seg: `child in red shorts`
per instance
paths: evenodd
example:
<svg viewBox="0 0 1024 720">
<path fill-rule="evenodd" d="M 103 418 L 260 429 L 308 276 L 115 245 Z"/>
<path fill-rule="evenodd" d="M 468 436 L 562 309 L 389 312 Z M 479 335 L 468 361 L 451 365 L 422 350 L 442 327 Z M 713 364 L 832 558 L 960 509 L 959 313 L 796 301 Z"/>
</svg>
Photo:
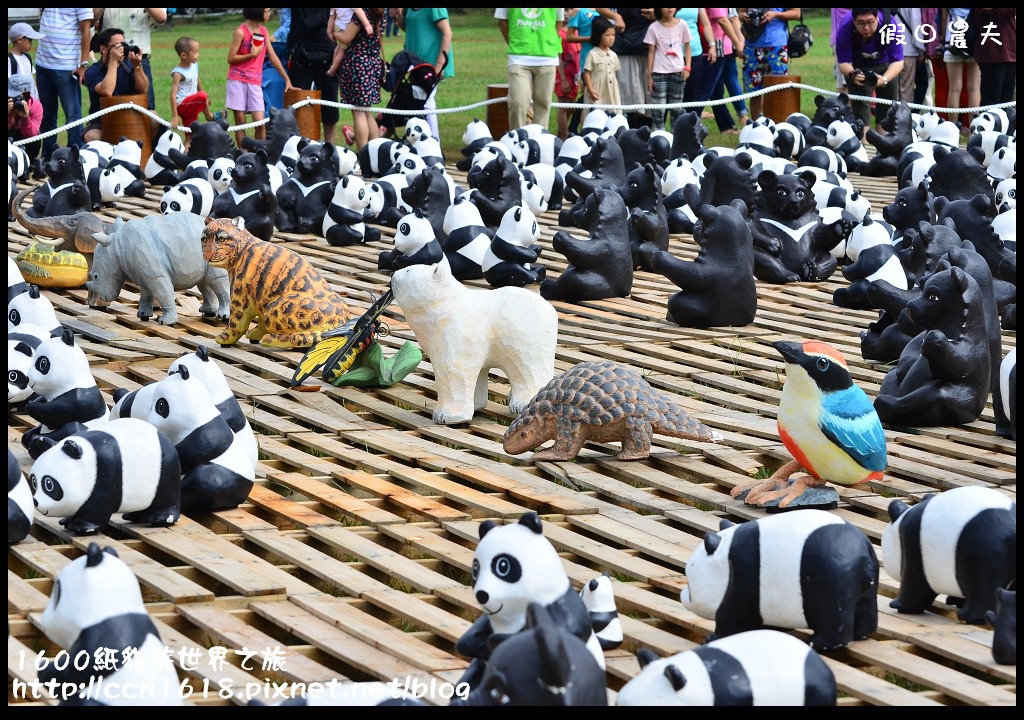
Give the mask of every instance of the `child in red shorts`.
<svg viewBox="0 0 1024 720">
<path fill-rule="evenodd" d="M 556 75 L 555 94 L 558 101 L 566 103 L 575 103 L 577 98 L 581 48 L 579 43 L 566 41 L 567 26 L 563 25 L 559 30 L 562 43 Z M 557 116 L 558 136 L 563 140 L 567 138 L 569 122 L 574 112 L 573 109 L 559 107 Z M 565 12 L 566 24 L 579 8 L 567 8 Z"/>
<path fill-rule="evenodd" d="M 172 77 L 171 98 L 171 124 L 173 129 L 180 126 L 189 127 L 198 117 L 201 112 L 207 121 L 212 120 L 207 93 L 203 90 L 198 74 L 199 42 L 189 37 L 180 37 L 175 44 L 175 50 L 179 58 L 179 63 L 171 72 Z M 190 133 L 185 133 L 185 144 L 187 149 L 190 139 Z"/>
</svg>

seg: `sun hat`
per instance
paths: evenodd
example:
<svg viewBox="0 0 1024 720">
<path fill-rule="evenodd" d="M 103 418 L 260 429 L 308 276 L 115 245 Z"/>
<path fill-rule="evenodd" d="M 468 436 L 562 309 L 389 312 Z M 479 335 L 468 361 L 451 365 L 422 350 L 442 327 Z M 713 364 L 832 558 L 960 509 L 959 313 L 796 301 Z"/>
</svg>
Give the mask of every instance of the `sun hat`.
<svg viewBox="0 0 1024 720">
<path fill-rule="evenodd" d="M 26 93 L 30 93 L 32 88 L 32 81 L 30 76 L 22 74 L 16 74 L 9 77 L 9 83 L 8 98 L 19 97 Z"/>
<path fill-rule="evenodd" d="M 45 34 L 34 30 L 28 23 L 22 22 L 14 24 L 9 30 L 9 40 L 12 42 L 20 39 L 26 37 L 36 40 L 43 38 Z"/>
</svg>

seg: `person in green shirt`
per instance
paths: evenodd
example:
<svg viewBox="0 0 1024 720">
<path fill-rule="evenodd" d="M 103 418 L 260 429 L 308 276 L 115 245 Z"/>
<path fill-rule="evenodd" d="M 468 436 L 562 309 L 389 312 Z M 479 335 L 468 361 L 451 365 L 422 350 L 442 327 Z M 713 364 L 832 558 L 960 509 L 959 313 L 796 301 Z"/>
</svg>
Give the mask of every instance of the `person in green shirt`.
<svg viewBox="0 0 1024 720">
<path fill-rule="evenodd" d="M 395 8 L 394 18 L 400 30 L 405 32 L 404 49 L 427 62 L 431 62 L 441 81 L 456 74 L 452 47 L 452 32 L 447 8 Z M 436 114 L 432 113 L 425 116 L 434 137 L 440 141 Z M 427 110 L 436 110 L 436 85 L 423 106 Z M 444 63 L 447 55 L 447 65 Z"/>
<path fill-rule="evenodd" d="M 509 80 L 508 99 L 509 129 L 517 129 L 527 124 L 529 109 L 532 101 L 533 110 L 532 121 L 549 130 L 550 112 L 561 45 L 561 37 L 559 31 L 564 24 L 564 8 L 495 8 L 494 16 L 497 20 L 500 31 L 508 46 L 508 74 Z"/>
</svg>

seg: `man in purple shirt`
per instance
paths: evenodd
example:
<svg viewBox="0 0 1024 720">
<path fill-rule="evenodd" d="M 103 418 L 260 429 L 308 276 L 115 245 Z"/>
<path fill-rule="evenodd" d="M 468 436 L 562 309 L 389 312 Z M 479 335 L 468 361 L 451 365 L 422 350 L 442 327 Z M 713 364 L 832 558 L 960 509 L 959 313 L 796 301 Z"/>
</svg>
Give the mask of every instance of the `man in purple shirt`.
<svg viewBox="0 0 1024 720">
<path fill-rule="evenodd" d="M 853 8 L 851 14 L 837 27 L 835 50 L 839 71 L 846 79 L 846 84 L 852 96 L 874 96 L 897 102 L 901 100 L 898 78 L 903 66 L 903 48 L 890 27 L 887 33 L 883 33 L 884 27 L 893 23 L 892 17 L 876 8 Z M 870 124 L 871 114 L 870 105 L 867 101 L 850 99 L 855 115 L 862 121 L 865 131 Z M 876 121 L 885 114 L 888 105 L 877 104 L 874 111 Z"/>
</svg>

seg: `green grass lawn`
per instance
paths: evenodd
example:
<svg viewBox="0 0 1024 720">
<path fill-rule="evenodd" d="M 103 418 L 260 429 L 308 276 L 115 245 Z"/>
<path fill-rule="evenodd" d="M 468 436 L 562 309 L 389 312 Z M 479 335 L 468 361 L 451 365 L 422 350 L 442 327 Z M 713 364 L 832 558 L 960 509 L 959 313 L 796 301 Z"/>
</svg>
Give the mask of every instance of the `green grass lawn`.
<svg viewBox="0 0 1024 720">
<path fill-rule="evenodd" d="M 437 103 L 440 109 L 462 107 L 487 101 L 487 85 L 507 82 L 506 48 L 490 10 L 452 8 L 450 20 L 453 30 L 453 49 L 456 60 L 456 76 L 444 80 L 438 91 Z M 201 48 L 200 78 L 211 99 L 212 109 L 224 108 L 227 68 L 226 55 L 233 31 L 242 20 L 241 14 L 214 17 L 200 16 L 193 19 L 172 17 L 168 24 L 155 29 L 152 36 L 152 66 L 157 114 L 169 119 L 170 70 L 177 63 L 173 48 L 176 39 L 186 34 L 198 40 Z M 791 62 L 790 73 L 799 76 L 802 83 L 827 90 L 835 88 L 832 70 L 834 59 L 829 45 L 830 17 L 826 9 L 812 9 L 805 12 L 805 21 L 811 29 L 815 41 L 809 55 Z M 461 137 L 467 123 L 476 118 L 487 119 L 487 107 L 479 107 L 457 112 L 438 114 L 443 150 L 451 162 L 460 157 Z M 715 132 L 715 123 L 709 122 L 712 133 L 705 141 L 706 145 L 736 146 L 736 136 L 724 136 Z M 404 35 L 385 39 L 385 56 L 391 58 L 402 46 Z M 813 92 L 802 91 L 800 110 L 811 117 L 815 109 Z M 341 124 L 351 124 L 351 114 L 343 109 Z M 278 27 L 276 16 L 267 27 L 272 32 Z M 83 89 L 83 109 L 88 110 L 88 95 Z M 550 130 L 555 131 L 555 110 L 551 114 Z M 66 144 L 66 135 L 60 135 L 58 142 Z M 386 92 L 380 105 L 387 105 Z"/>
</svg>

